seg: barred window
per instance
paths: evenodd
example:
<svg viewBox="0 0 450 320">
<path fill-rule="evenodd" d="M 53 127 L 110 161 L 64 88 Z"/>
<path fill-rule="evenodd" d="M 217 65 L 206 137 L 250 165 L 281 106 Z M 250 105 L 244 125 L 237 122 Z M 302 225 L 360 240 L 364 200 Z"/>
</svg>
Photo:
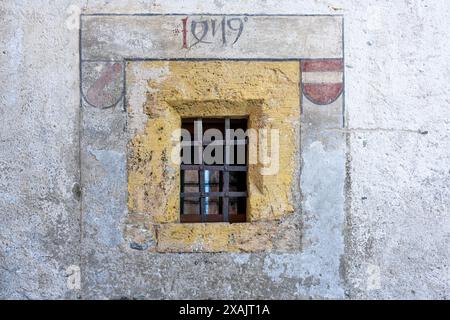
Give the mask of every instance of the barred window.
<svg viewBox="0 0 450 320">
<path fill-rule="evenodd" d="M 246 222 L 248 151 L 248 139 L 245 134 L 247 127 L 247 119 L 223 118 L 206 118 L 192 119 L 182 119 L 182 137 L 180 183 L 181 189 L 180 200 L 181 211 L 180 222 Z"/>
</svg>

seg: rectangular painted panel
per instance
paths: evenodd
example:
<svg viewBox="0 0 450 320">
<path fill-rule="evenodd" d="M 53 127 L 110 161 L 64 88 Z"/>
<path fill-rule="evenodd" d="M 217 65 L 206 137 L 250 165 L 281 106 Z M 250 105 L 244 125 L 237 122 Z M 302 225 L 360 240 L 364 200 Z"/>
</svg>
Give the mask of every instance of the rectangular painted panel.
<svg viewBox="0 0 450 320">
<path fill-rule="evenodd" d="M 141 59 L 204 58 L 257 59 L 302 59 L 343 58 L 342 38 L 343 18 L 337 15 L 192 15 L 82 15 L 81 20 L 82 60 L 102 60 Z"/>
</svg>

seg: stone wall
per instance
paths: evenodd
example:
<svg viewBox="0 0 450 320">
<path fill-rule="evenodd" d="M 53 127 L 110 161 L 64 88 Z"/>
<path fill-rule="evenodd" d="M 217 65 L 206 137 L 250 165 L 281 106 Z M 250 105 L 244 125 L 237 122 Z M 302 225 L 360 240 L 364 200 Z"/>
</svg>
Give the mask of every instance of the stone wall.
<svg viewBox="0 0 450 320">
<path fill-rule="evenodd" d="M 447 1 L 326 1 L 216 1 L 212 2 L 198 1 L 59 1 L 50 4 L 46 1 L 3 2 L 0 6 L 2 47 L 0 54 L 0 298 L 339 298 L 450 298 L 450 158 L 448 36 L 450 9 Z M 127 181 L 126 148 L 131 128 L 139 128 L 139 123 L 128 123 L 121 108 L 98 109 L 87 106 L 80 96 L 80 48 L 78 22 L 80 13 L 285 14 L 336 14 L 344 16 L 345 93 L 323 110 L 304 98 L 301 118 L 301 170 L 294 176 L 299 190 L 295 201 L 299 218 L 290 225 L 301 234 L 296 250 L 287 252 L 231 253 L 156 253 L 133 246 L 124 238 L 127 216 L 127 195 L 119 181 Z M 273 31 L 266 36 L 280 45 L 289 44 L 282 32 Z M 81 288 L 67 284 L 77 273 L 81 269 Z M 135 121 L 146 121 L 138 114 Z M 142 43 L 143 50 L 152 43 Z M 117 32 L 117 43 L 123 40 Z"/>
</svg>

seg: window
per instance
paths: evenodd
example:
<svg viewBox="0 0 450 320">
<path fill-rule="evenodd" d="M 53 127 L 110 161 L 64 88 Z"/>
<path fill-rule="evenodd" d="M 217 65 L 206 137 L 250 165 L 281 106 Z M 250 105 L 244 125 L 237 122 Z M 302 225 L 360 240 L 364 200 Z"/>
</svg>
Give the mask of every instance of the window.
<svg viewBox="0 0 450 320">
<path fill-rule="evenodd" d="M 227 118 L 215 119 L 211 118 L 195 119 L 182 119 L 182 131 L 181 168 L 180 172 L 181 184 L 180 205 L 181 211 L 180 222 L 246 222 L 248 141 L 245 134 L 247 129 L 247 119 L 239 119 Z"/>
<path fill-rule="evenodd" d="M 145 244 L 152 238 L 150 250 L 156 252 L 251 252 L 290 251 L 299 248 L 302 228 L 296 228 L 298 211 L 295 203 L 298 187 L 296 178 L 300 168 L 299 156 L 300 152 L 300 65 L 298 61 L 151 61 L 131 67 L 150 73 L 167 67 L 171 74 L 160 81 L 147 81 L 152 97 L 146 100 L 144 107 L 147 118 L 144 131 L 137 130 L 127 145 L 128 203 L 129 218 L 127 222 L 126 234 L 133 242 Z M 195 145 L 203 145 L 203 137 L 195 137 L 194 130 L 201 134 L 209 127 L 217 128 L 224 134 L 226 117 L 230 118 L 228 127 L 246 129 L 249 138 L 245 162 L 223 163 L 218 158 L 212 165 L 209 161 L 195 162 Z M 228 171 L 228 210 L 224 210 L 224 182 Z M 183 151 L 184 161 L 180 163 L 180 134 L 186 144 Z M 189 139 L 179 132 L 182 125 L 190 135 Z M 235 197 L 229 192 L 245 192 L 242 197 Z M 283 76 L 274 76 L 274 70 L 282 72 Z M 132 83 L 140 79 L 131 76 Z M 244 171 L 232 170 L 244 166 Z M 216 140 L 227 140 L 225 135 Z M 237 140 L 229 137 L 229 142 Z M 202 120 L 196 125 L 195 120 Z"/>
</svg>

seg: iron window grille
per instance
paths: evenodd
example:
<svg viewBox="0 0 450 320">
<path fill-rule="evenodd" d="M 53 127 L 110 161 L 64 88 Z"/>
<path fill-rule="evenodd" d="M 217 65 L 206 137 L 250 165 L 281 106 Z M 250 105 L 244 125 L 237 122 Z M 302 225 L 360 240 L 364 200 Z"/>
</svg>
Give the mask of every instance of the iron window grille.
<svg viewBox="0 0 450 320">
<path fill-rule="evenodd" d="M 197 119 L 182 119 L 182 128 L 189 132 L 190 139 L 182 140 L 181 154 L 182 158 L 180 176 L 181 181 L 180 206 L 181 210 L 180 221 L 184 223 L 201 222 L 246 222 L 248 151 L 248 138 L 235 135 L 236 130 L 242 129 L 241 133 L 247 130 L 247 119 L 222 118 L 218 119 L 206 118 Z M 214 159 L 214 163 L 205 163 L 204 154 L 206 146 L 211 146 L 212 141 L 219 151 L 219 155 L 212 152 Z M 215 140 L 204 135 L 208 129 L 215 129 L 219 133 L 223 140 Z"/>
</svg>

